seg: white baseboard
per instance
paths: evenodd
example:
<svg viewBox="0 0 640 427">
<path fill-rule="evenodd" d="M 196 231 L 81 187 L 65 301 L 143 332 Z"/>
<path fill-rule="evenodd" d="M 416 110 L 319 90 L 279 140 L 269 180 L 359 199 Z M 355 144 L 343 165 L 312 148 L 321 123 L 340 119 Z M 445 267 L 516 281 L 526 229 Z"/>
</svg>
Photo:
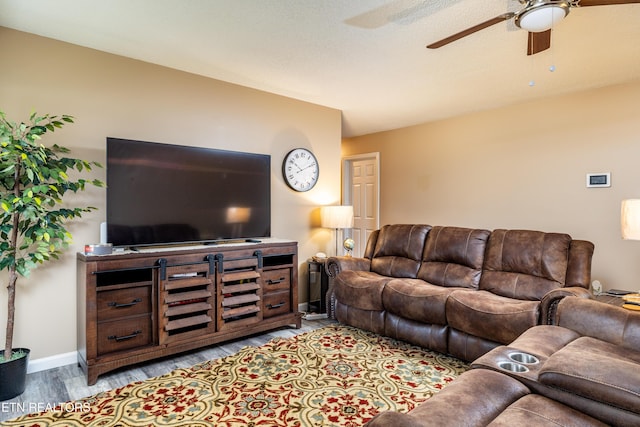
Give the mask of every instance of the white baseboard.
<svg viewBox="0 0 640 427">
<path fill-rule="evenodd" d="M 29 361 L 27 369 L 27 374 L 32 373 L 68 365 L 77 363 L 77 352 L 73 351 L 75 352 L 70 352 L 46 357 L 32 360 Z"/>
</svg>

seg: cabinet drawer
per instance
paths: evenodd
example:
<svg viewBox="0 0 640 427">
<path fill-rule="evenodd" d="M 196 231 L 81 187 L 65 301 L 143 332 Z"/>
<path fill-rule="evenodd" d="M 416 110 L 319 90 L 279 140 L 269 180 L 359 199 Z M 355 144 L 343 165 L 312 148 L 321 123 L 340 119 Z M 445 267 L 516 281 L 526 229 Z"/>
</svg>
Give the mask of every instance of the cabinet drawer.
<svg viewBox="0 0 640 427">
<path fill-rule="evenodd" d="M 109 320 L 147 313 L 151 313 L 151 286 L 140 286 L 130 288 L 101 291 L 97 293 L 97 315 L 98 321 Z"/>
<path fill-rule="evenodd" d="M 267 293 L 272 291 L 281 290 L 290 290 L 291 282 L 290 278 L 291 274 L 291 269 L 285 268 L 281 269 L 263 271 L 261 275 L 263 286 L 263 293 Z"/>
<path fill-rule="evenodd" d="M 102 355 L 106 353 L 125 350 L 133 348 L 146 346 L 152 344 L 151 321 L 150 315 L 144 315 L 131 318 L 113 321 L 99 323 L 97 329 L 98 333 L 97 342 L 98 355 Z"/>
<path fill-rule="evenodd" d="M 263 295 L 263 318 L 289 313 L 291 311 L 290 298 L 290 292 L 287 290 L 270 293 Z"/>
</svg>

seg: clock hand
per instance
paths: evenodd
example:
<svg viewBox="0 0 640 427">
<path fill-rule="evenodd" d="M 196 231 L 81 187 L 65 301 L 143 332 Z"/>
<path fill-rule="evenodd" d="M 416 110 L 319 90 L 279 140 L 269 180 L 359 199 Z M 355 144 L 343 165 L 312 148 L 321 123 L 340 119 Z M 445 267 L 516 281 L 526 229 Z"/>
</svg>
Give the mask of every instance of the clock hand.
<svg viewBox="0 0 640 427">
<path fill-rule="evenodd" d="M 299 170 L 301 171 L 305 170 L 311 167 L 315 166 L 315 164 L 311 164 Z"/>
</svg>

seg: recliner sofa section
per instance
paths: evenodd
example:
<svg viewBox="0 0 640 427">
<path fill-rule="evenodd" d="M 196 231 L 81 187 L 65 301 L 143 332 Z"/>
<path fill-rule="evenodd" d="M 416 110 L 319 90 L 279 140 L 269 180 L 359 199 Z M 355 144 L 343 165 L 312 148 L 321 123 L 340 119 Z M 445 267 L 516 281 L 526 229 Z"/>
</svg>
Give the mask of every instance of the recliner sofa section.
<svg viewBox="0 0 640 427">
<path fill-rule="evenodd" d="M 367 427 L 421 427 L 449 425 L 474 427 L 493 426 L 555 426 L 576 427 L 609 425 L 627 427 L 640 425 L 640 313 L 590 299 L 567 296 L 559 302 L 550 325 L 539 325 L 529 329 L 510 344 L 496 348 L 472 362 L 470 370 L 462 374 L 441 391 L 407 413 L 381 412 L 368 423 Z"/>
<path fill-rule="evenodd" d="M 385 226 L 370 235 L 363 257 L 332 257 L 326 262 L 327 273 L 335 279 L 331 290 L 335 316 L 340 322 L 451 355 L 466 361 L 472 361 L 496 347 L 510 343 L 526 330 L 536 325 L 548 323 L 559 300 L 567 295 L 589 297 L 591 263 L 594 247 L 591 242 L 573 239 L 567 234 L 525 230 L 490 230 L 418 224 L 395 224 Z"/>
</svg>

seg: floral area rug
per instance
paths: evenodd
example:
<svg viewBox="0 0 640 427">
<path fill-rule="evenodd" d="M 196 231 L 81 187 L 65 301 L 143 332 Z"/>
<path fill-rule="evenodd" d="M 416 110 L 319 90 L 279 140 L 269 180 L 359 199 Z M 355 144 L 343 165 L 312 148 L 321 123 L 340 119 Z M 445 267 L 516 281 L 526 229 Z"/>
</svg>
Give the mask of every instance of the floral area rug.
<svg viewBox="0 0 640 427">
<path fill-rule="evenodd" d="M 22 416 L 2 424 L 8 426 L 98 426 L 102 427 L 139 426 L 229 426 L 301 426 L 361 426 L 379 412 L 387 410 L 407 412 L 447 385 L 468 368 L 467 364 L 453 358 L 347 326 L 333 325 L 287 339 L 275 339 L 260 347 L 246 347 L 236 354 L 197 365 L 188 369 L 179 369 L 162 376 L 131 384 L 64 405 L 62 410 Z"/>
</svg>

